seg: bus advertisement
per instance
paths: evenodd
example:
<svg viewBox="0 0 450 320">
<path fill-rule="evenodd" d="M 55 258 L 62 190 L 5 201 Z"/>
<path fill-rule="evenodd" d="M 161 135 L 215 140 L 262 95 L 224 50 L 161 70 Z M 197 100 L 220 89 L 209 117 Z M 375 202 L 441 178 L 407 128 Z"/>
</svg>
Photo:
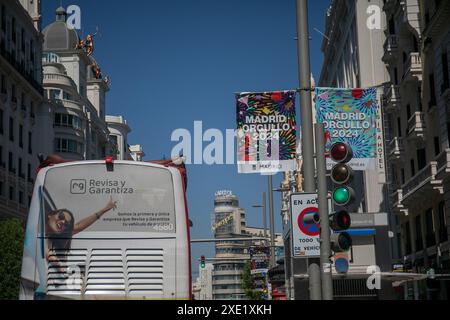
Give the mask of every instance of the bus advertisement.
<svg viewBox="0 0 450 320">
<path fill-rule="evenodd" d="M 25 240 L 22 274 L 21 299 L 190 299 L 190 288 L 189 226 L 185 199 L 185 183 L 183 175 L 177 168 L 153 163 L 142 163 L 122 161 L 107 164 L 103 161 L 86 161 L 60 164 L 42 169 L 38 175 L 31 204 Z"/>
</svg>

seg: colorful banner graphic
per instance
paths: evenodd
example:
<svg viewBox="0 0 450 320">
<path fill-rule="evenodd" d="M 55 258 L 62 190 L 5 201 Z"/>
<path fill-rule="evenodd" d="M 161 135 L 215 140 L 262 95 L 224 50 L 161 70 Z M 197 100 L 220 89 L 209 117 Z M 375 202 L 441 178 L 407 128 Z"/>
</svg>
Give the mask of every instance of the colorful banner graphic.
<svg viewBox="0 0 450 320">
<path fill-rule="evenodd" d="M 377 115 L 378 111 L 377 92 L 376 88 L 364 89 L 346 89 L 324 88 L 316 88 L 316 104 L 317 122 L 324 124 L 326 133 L 326 148 L 328 151 L 334 143 L 340 142 L 344 142 L 348 144 L 352 147 L 354 156 L 350 164 L 355 171 L 362 171 L 375 168 L 377 156 Z M 333 164 L 331 160 L 326 162 L 329 170 Z"/>
<path fill-rule="evenodd" d="M 295 170 L 296 148 L 296 112 L 295 107 L 296 91 L 286 91 L 282 92 L 250 93 L 237 94 L 237 118 L 238 152 L 238 173 L 274 173 Z"/>
</svg>

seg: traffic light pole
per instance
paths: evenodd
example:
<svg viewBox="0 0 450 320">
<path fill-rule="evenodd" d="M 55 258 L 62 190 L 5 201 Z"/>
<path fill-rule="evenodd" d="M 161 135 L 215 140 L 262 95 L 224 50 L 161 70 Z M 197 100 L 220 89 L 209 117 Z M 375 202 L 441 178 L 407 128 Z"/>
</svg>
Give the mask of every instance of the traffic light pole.
<svg viewBox="0 0 450 320">
<path fill-rule="evenodd" d="M 326 166 L 325 139 L 324 125 L 321 123 L 315 124 L 316 160 L 317 171 L 318 191 L 318 204 L 320 216 L 320 257 L 322 289 L 322 300 L 333 300 L 333 286 L 331 269 L 332 271 L 332 265 L 330 260 L 331 256 L 330 229 L 328 199 L 328 191 L 326 174 L 327 170 Z"/>
<path fill-rule="evenodd" d="M 301 109 L 300 107 L 301 120 L 302 155 L 303 159 L 304 188 L 304 192 L 309 193 L 316 193 L 315 179 L 314 150 L 314 137 L 312 108 L 311 85 L 310 51 L 309 38 L 308 0 L 296 0 L 297 32 L 298 59 L 300 94 Z M 319 265 L 314 260 L 308 259 L 309 288 L 310 300 L 321 300 L 321 294 Z"/>
<path fill-rule="evenodd" d="M 268 175 L 268 184 L 269 200 L 268 198 L 269 204 L 270 226 L 270 267 L 272 268 L 276 266 L 275 251 L 275 227 L 274 216 L 273 195 L 273 182 L 272 175 Z"/>
</svg>

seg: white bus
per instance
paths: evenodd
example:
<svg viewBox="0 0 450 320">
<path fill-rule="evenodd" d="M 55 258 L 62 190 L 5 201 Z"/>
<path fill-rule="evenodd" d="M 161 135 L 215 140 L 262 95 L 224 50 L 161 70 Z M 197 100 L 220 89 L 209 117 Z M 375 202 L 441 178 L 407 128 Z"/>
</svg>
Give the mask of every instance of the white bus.
<svg viewBox="0 0 450 320">
<path fill-rule="evenodd" d="M 189 223 L 185 194 L 186 178 L 184 165 L 175 165 L 170 161 L 151 163 L 124 161 L 114 161 L 110 158 L 105 161 L 84 161 L 80 162 L 46 161 L 38 173 L 30 208 L 24 246 L 20 300 L 41 299 L 191 299 L 191 287 Z"/>
</svg>

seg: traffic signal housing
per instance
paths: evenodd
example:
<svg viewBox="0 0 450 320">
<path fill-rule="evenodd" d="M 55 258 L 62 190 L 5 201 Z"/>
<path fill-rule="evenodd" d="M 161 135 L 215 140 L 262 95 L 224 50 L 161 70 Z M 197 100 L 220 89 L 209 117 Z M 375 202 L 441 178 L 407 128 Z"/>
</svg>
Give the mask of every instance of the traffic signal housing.
<svg viewBox="0 0 450 320">
<path fill-rule="evenodd" d="M 205 261 L 205 256 L 202 255 L 200 261 L 200 266 L 203 270 L 204 269 L 206 264 Z"/>
<path fill-rule="evenodd" d="M 341 208 L 330 216 L 330 227 L 333 231 L 331 238 L 331 248 L 334 253 L 345 252 L 351 249 L 352 245 L 352 237 L 346 232 L 351 226 L 351 217 L 349 211 L 346 207 L 353 203 L 355 196 L 355 191 L 349 185 L 353 179 L 354 173 L 349 164 L 353 157 L 353 150 L 347 143 L 339 142 L 332 145 L 330 151 L 330 158 L 336 163 L 331 170 L 331 179 L 335 186 L 335 187 L 332 193 L 332 198 L 335 205 Z"/>
<path fill-rule="evenodd" d="M 333 233 L 331 236 L 331 247 L 334 252 L 346 252 L 350 250 L 352 246 L 352 239 L 350 235 L 346 232 L 339 232 L 337 233 Z"/>
</svg>

